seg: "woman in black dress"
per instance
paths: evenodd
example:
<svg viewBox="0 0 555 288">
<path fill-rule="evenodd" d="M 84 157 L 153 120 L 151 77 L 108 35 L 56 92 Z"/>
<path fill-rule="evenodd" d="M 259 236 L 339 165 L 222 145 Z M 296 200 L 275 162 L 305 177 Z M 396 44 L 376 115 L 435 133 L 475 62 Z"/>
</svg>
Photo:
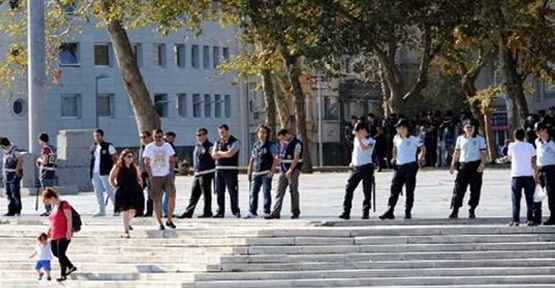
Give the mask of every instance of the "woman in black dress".
<svg viewBox="0 0 555 288">
<path fill-rule="evenodd" d="M 144 204 L 144 197 L 142 191 L 142 179 L 140 175 L 138 166 L 134 162 L 135 155 L 133 151 L 126 149 L 121 152 L 118 160 L 112 169 L 110 176 L 110 183 L 116 190 L 115 210 L 121 212 L 124 228 L 123 238 L 130 238 L 129 230 L 131 230 L 130 221 L 135 215 L 137 211 L 142 211 Z"/>
</svg>

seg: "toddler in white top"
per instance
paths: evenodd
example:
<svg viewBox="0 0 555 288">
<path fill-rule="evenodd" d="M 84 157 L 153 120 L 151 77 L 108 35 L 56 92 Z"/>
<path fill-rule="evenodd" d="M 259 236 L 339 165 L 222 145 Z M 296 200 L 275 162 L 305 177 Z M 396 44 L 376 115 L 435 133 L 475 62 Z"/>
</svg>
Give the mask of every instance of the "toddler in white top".
<svg viewBox="0 0 555 288">
<path fill-rule="evenodd" d="M 37 272 L 39 282 L 43 277 L 46 273 L 47 280 L 51 282 L 51 274 L 50 276 L 52 254 L 50 241 L 48 239 L 48 235 L 45 233 L 41 233 L 37 239 L 37 245 L 34 253 L 29 257 L 32 258 L 36 256 L 37 263 L 36 261 L 35 269 Z"/>
</svg>

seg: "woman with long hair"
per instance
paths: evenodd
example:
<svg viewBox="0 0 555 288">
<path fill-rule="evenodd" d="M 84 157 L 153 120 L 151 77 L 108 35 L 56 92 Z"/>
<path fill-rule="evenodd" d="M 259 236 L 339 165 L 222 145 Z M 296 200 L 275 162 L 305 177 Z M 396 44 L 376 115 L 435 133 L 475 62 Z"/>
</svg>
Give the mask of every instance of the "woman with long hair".
<svg viewBox="0 0 555 288">
<path fill-rule="evenodd" d="M 130 223 L 131 219 L 136 215 L 137 211 L 142 211 L 144 203 L 144 197 L 142 191 L 142 187 L 143 185 L 138 166 L 134 163 L 135 153 L 128 149 L 126 149 L 121 152 L 118 160 L 112 169 L 110 175 L 110 184 L 116 189 L 115 202 L 115 207 L 116 211 L 121 212 L 124 229 L 124 234 L 120 237 L 125 238 L 130 238 L 129 230 L 132 230 Z"/>
<path fill-rule="evenodd" d="M 68 258 L 66 254 L 69 245 L 73 235 L 73 229 L 72 208 L 68 202 L 60 200 L 57 193 L 54 189 L 49 187 L 44 190 L 42 194 L 42 200 L 44 204 L 53 206 L 54 207 L 50 215 L 48 216 L 50 223 L 48 234 L 51 240 L 51 249 L 55 257 L 58 257 L 61 270 L 61 276 L 57 280 L 60 282 L 66 280 L 68 275 L 77 270 L 77 269 Z"/>
</svg>

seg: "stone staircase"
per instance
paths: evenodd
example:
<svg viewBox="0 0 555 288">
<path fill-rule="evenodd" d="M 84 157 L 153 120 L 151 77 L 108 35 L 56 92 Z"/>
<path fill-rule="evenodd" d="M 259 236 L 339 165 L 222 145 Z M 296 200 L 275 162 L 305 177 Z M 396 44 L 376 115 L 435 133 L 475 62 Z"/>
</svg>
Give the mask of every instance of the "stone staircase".
<svg viewBox="0 0 555 288">
<path fill-rule="evenodd" d="M 178 222 L 178 231 L 156 231 L 149 218 L 135 220 L 132 239 L 121 239 L 119 219 L 110 217 L 101 219 L 85 218 L 83 229 L 73 240 L 68 254 L 78 269 L 63 286 L 70 287 L 358 287 L 366 286 L 405 287 L 555 287 L 555 227 L 506 227 L 506 219 L 447 220 L 426 219 L 407 221 L 302 221 L 282 220 L 278 221 L 252 220 L 198 220 Z M 30 218 L 3 219 L 0 229 L 0 287 L 48 287 L 61 285 L 56 283 L 36 282 L 33 269 L 34 261 L 27 259 L 34 247 L 36 235 L 46 228 L 46 223 Z M 58 264 L 54 261 L 54 276 L 58 273 Z"/>
</svg>

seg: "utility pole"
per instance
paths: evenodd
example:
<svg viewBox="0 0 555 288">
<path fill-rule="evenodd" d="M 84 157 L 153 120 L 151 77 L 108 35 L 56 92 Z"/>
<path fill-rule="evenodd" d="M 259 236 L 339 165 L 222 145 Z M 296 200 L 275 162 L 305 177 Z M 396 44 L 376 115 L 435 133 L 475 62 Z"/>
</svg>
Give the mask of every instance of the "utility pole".
<svg viewBox="0 0 555 288">
<path fill-rule="evenodd" d="M 28 29 L 27 33 L 28 53 L 28 105 L 28 151 L 35 156 L 38 154 L 38 144 L 36 140 L 37 135 L 44 130 L 45 118 L 44 112 L 45 110 L 45 99 L 47 95 L 46 78 L 46 55 L 45 22 L 45 0 L 29 0 L 27 5 Z"/>
</svg>

